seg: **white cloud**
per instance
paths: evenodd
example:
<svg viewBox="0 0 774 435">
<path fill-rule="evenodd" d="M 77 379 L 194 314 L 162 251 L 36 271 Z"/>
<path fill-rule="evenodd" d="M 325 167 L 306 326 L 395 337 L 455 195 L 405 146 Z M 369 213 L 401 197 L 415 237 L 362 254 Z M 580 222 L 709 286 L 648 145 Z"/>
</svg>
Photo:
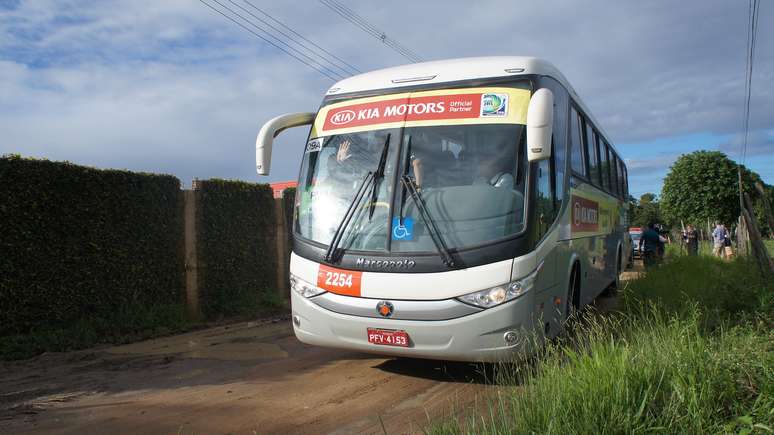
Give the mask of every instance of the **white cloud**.
<svg viewBox="0 0 774 435">
<path fill-rule="evenodd" d="M 315 110 L 330 81 L 307 67 L 277 51 L 194 0 L 75 1 L 41 0 L 21 2 L 18 9 L 0 12 L 0 153 L 15 152 L 94 165 L 174 173 L 186 182 L 194 176 L 257 179 L 253 171 L 253 144 L 261 122 L 282 112 Z M 640 142 L 706 131 L 721 135 L 740 131 L 747 8 L 725 2 L 629 3 L 549 1 L 532 3 L 451 1 L 442 3 L 398 1 L 373 4 L 347 2 L 348 6 L 427 59 L 496 54 L 535 55 L 549 59 L 562 69 L 615 142 Z M 250 0 L 316 42 L 364 70 L 405 63 L 404 59 L 317 2 L 260 3 Z M 768 114 L 774 112 L 774 68 L 774 26 L 761 26 L 753 99 L 752 129 L 770 129 L 774 127 Z M 296 131 L 279 137 L 272 179 L 295 178 L 304 132 Z M 645 161 L 631 161 L 632 173 L 669 162 L 664 155 Z"/>
</svg>

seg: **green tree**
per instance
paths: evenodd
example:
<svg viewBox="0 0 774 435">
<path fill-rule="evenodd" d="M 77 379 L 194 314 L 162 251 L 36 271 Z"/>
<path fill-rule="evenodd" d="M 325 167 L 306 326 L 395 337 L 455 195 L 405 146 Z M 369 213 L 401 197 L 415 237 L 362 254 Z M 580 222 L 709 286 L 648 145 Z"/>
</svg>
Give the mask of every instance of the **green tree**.
<svg viewBox="0 0 774 435">
<path fill-rule="evenodd" d="M 728 224 L 735 223 L 740 213 L 738 190 L 738 165 L 721 152 L 715 151 L 697 151 L 689 154 L 681 155 L 673 165 L 665 178 L 660 199 L 660 208 L 666 222 L 679 226 L 681 219 L 685 224 L 692 223 L 701 227 L 705 226 L 707 221 L 718 221 Z M 758 198 L 754 188 L 754 181 L 761 181 L 758 175 L 742 166 L 743 188 L 754 200 Z"/>
<path fill-rule="evenodd" d="M 630 200 L 630 211 L 632 218 L 632 226 L 637 227 L 644 227 L 651 223 L 661 223 L 662 221 L 660 210 L 660 204 L 657 200 L 655 194 L 651 193 L 646 193 L 640 196 L 639 202 L 631 198 L 634 202 L 634 207 L 632 207 L 632 203 Z"/>
</svg>

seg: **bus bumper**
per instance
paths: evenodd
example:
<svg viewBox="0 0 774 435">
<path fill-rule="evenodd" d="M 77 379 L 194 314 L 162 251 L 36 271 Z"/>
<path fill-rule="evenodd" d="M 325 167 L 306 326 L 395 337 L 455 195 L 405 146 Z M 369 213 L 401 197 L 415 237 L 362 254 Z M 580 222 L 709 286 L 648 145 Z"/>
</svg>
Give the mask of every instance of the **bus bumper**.
<svg viewBox="0 0 774 435">
<path fill-rule="evenodd" d="M 384 355 L 445 360 L 490 362 L 509 361 L 532 348 L 539 338 L 532 327 L 534 308 L 533 295 L 529 293 L 515 300 L 496 307 L 455 319 L 436 321 L 423 321 L 365 317 L 341 314 L 328 310 L 291 291 L 292 314 L 295 335 L 301 342 L 313 345 L 353 350 Z M 409 337 L 409 347 L 397 347 L 368 343 L 367 328 L 405 330 Z M 510 344 L 505 341 L 505 334 L 510 331 L 517 333 L 517 339 Z M 379 301 L 374 299 L 374 306 Z"/>
</svg>

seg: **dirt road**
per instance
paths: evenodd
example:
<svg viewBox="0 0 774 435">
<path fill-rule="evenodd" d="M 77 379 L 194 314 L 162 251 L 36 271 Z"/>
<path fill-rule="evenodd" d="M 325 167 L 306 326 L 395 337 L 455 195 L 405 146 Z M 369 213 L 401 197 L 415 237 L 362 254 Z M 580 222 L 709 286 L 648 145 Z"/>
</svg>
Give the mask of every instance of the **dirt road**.
<svg viewBox="0 0 774 435">
<path fill-rule="evenodd" d="M 151 433 L 157 434 L 280 433 L 417 433 L 432 418 L 482 405 L 487 397 L 492 397 L 498 387 L 488 385 L 480 367 L 468 364 L 402 359 L 391 359 L 359 353 L 305 346 L 294 338 L 289 318 L 219 327 L 122 346 L 58 354 L 45 354 L 32 360 L 0 364 L 0 433 L 124 434 Z M 603 310 L 614 303 L 613 299 L 599 301 Z"/>
<path fill-rule="evenodd" d="M 387 359 L 364 354 L 305 346 L 295 340 L 288 319 L 273 323 L 247 323 L 215 328 L 103 350 L 44 355 L 29 361 L 1 364 L 0 369 L 0 433 L 98 433 L 102 434 L 143 433 L 383 433 L 382 422 L 388 433 L 419 432 L 429 418 L 474 404 L 477 398 L 491 389 L 474 366 L 427 361 Z"/>
</svg>

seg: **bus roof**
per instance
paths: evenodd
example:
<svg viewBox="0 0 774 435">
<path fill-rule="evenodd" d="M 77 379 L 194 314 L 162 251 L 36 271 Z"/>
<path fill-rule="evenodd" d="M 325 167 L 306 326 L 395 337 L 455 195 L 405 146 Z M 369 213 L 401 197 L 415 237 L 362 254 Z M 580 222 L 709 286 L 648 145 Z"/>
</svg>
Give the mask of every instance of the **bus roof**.
<svg viewBox="0 0 774 435">
<path fill-rule="evenodd" d="M 398 89 L 403 87 L 430 84 L 435 84 L 475 79 L 506 77 L 525 75 L 544 75 L 554 78 L 565 87 L 576 102 L 591 119 L 605 138 L 610 142 L 609 136 L 604 130 L 564 76 L 553 64 L 540 58 L 523 56 L 491 56 L 450 59 L 410 64 L 377 70 L 353 76 L 337 82 L 325 94 L 329 96 L 376 90 Z"/>
</svg>

